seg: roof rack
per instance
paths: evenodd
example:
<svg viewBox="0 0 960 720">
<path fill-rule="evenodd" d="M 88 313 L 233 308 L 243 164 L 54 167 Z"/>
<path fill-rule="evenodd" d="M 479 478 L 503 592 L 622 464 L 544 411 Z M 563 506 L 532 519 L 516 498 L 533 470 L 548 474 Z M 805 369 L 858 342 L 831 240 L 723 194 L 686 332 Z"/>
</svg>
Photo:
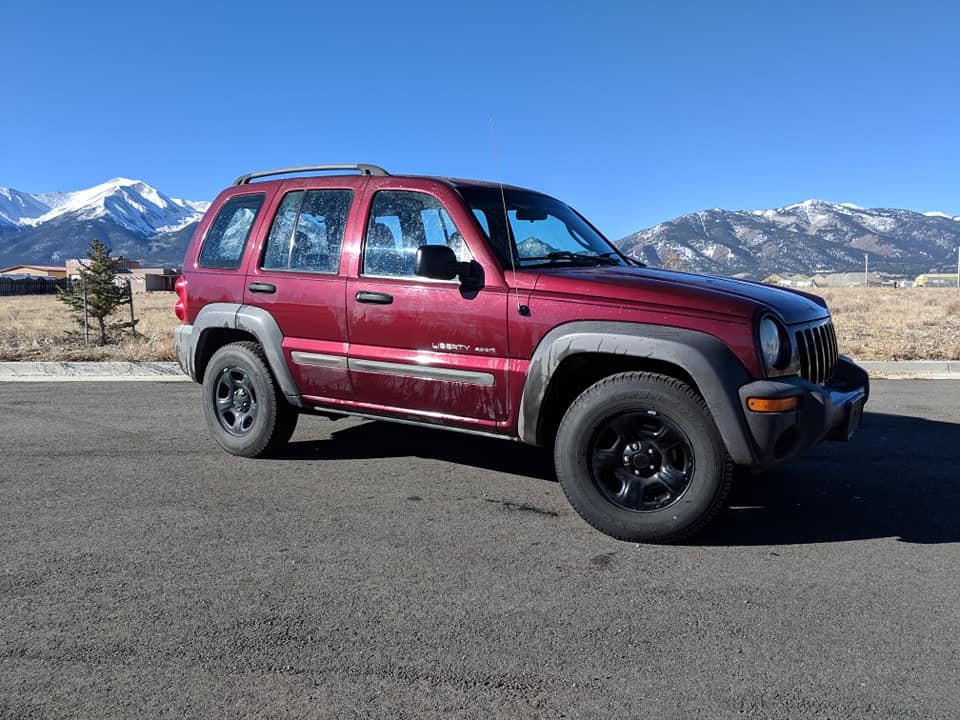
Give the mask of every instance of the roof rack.
<svg viewBox="0 0 960 720">
<path fill-rule="evenodd" d="M 386 176 L 390 174 L 381 167 L 370 164 L 332 164 L 329 165 L 302 166 L 255 172 L 240 176 L 235 180 L 234 185 L 240 185 L 247 184 L 253 179 L 271 176 L 323 171 L 356 170 L 362 175 Z"/>
</svg>

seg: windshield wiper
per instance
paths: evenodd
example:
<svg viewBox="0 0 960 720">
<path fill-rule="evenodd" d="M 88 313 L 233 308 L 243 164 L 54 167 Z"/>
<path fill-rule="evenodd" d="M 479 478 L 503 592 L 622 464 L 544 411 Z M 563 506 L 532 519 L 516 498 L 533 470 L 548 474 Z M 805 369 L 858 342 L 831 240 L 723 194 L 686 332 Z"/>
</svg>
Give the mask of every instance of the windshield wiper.
<svg viewBox="0 0 960 720">
<path fill-rule="evenodd" d="M 614 257 L 615 253 L 609 252 L 596 255 L 566 251 L 554 251 L 543 256 L 527 257 L 519 258 L 520 262 L 554 262 L 558 260 L 567 260 L 577 262 L 590 262 L 595 264 L 618 265 L 620 264 L 619 260 Z"/>
</svg>

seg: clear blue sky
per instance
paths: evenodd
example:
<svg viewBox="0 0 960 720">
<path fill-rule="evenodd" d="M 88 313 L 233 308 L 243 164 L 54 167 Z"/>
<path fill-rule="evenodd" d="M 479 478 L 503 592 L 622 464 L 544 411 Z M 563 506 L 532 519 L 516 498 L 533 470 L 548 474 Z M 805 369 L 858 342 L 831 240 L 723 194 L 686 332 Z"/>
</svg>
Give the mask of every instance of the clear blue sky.
<svg viewBox="0 0 960 720">
<path fill-rule="evenodd" d="M 143 179 L 168 194 L 209 200 L 238 174 L 257 169 L 317 162 L 374 162 L 394 171 L 497 179 L 489 120 L 494 115 L 503 181 L 540 188 L 576 206 L 613 238 L 699 208 L 769 208 L 811 198 L 960 214 L 960 87 L 960 8 L 948 2 L 542 2 L 319 2 L 141 3 L 133 2 L 5 3 L 0 46 L 0 185 L 33 192 L 79 189 L 119 175 Z"/>
</svg>

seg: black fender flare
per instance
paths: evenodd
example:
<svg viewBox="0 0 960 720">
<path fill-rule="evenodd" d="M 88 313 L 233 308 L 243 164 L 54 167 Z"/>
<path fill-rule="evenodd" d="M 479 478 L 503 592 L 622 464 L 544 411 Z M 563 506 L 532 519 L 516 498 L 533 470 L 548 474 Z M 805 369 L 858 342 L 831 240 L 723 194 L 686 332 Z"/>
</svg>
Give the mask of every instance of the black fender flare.
<svg viewBox="0 0 960 720">
<path fill-rule="evenodd" d="M 254 306 L 231 303 L 211 303 L 201 309 L 192 327 L 191 336 L 194 351 L 189 354 L 191 364 L 189 374 L 196 380 L 196 351 L 202 345 L 204 332 L 218 328 L 223 328 L 243 331 L 253 336 L 261 346 L 271 371 L 288 403 L 302 408 L 302 398 L 285 359 L 282 346 L 283 335 L 276 321 L 268 311 Z"/>
<path fill-rule="evenodd" d="M 693 330 L 644 324 L 610 321 L 576 321 L 556 327 L 544 336 L 531 357 L 518 415 L 518 435 L 523 442 L 542 446 L 544 439 L 540 435 L 540 412 L 552 377 L 562 362 L 573 355 L 599 353 L 657 360 L 682 368 L 694 381 L 716 423 L 718 430 L 734 462 L 743 465 L 752 465 L 757 454 L 740 402 L 738 391 L 740 387 L 753 379 L 733 352 L 720 340 L 709 334 Z"/>
</svg>

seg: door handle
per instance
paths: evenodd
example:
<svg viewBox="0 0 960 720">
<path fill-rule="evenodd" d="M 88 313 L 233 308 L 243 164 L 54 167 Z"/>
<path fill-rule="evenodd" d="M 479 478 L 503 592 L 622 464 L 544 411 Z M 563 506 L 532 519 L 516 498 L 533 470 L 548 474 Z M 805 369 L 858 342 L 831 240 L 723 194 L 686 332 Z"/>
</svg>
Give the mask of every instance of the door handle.
<svg viewBox="0 0 960 720">
<path fill-rule="evenodd" d="M 251 292 L 260 293 L 272 294 L 276 292 L 276 287 L 273 283 L 257 282 L 253 282 L 247 287 Z"/>
<path fill-rule="evenodd" d="M 356 298 L 357 302 L 371 304 L 377 304 L 388 305 L 393 303 L 393 296 L 386 293 L 361 291 L 356 293 Z"/>
</svg>

